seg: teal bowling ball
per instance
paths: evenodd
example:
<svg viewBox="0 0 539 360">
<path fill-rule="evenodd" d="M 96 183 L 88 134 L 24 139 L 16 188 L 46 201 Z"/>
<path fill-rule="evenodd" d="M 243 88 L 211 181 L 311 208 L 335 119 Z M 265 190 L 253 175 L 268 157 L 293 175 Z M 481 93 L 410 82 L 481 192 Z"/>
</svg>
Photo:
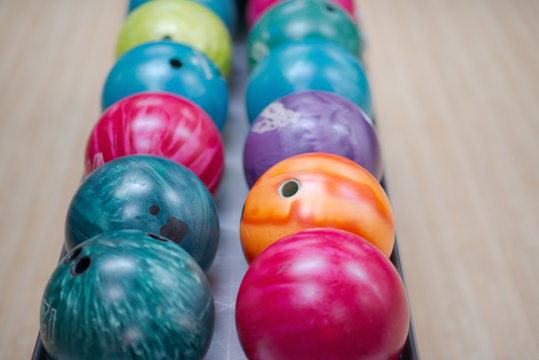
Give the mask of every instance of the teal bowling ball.
<svg viewBox="0 0 539 360">
<path fill-rule="evenodd" d="M 248 36 L 247 48 L 249 63 L 251 68 L 278 46 L 285 43 L 313 39 L 326 40 L 341 46 L 355 56 L 361 58 L 362 44 L 355 21 L 344 9 L 339 6 L 323 0 L 290 0 L 279 3 L 268 10 L 255 24 Z"/>
<path fill-rule="evenodd" d="M 238 11 L 237 7 L 236 0 L 192 0 L 194 1 L 207 6 L 213 11 L 221 18 L 228 28 L 231 33 L 235 30 L 237 22 L 237 15 Z M 129 12 L 133 11 L 136 7 L 152 0 L 131 0 L 129 4 Z"/>
<path fill-rule="evenodd" d="M 277 47 L 258 63 L 250 74 L 246 95 L 246 104 L 248 117 L 250 124 L 271 103 L 280 98 L 295 92 L 310 90 L 326 91 L 337 94 L 355 103 L 370 117 L 372 117 L 372 108 L 370 87 L 364 70 L 356 57 L 342 47 L 326 41 L 316 40 L 307 40 L 300 42 L 286 43 Z"/>
<path fill-rule="evenodd" d="M 169 41 L 145 43 L 132 49 L 120 57 L 109 73 L 103 89 L 102 100 L 102 110 L 106 109 L 111 105 L 132 94 L 148 91 L 164 91 L 176 94 L 191 100 L 198 105 L 209 115 L 220 130 L 224 127 L 227 116 L 228 106 L 228 88 L 226 80 L 211 60 L 201 52 L 186 45 Z"/>
<path fill-rule="evenodd" d="M 187 168 L 173 161 L 159 157 L 144 155 L 123 156 L 106 163 L 89 174 L 82 183 L 73 197 L 68 210 L 65 227 L 65 245 L 67 252 L 92 237 L 108 231 L 127 229 L 133 229 L 163 236 L 178 244 L 192 256 L 205 271 L 209 268 L 217 251 L 219 235 L 219 221 L 216 206 L 212 197 L 202 182 Z"/>
<path fill-rule="evenodd" d="M 47 353 L 53 359 L 98 360 L 103 359 L 202 359 L 207 350 L 213 334 L 215 314 L 214 305 L 209 283 L 202 270 L 188 253 L 168 239 L 138 231 L 123 230 L 99 235 L 76 247 L 61 260 L 46 286 L 42 300 L 40 315 L 40 336 Z"/>
</svg>

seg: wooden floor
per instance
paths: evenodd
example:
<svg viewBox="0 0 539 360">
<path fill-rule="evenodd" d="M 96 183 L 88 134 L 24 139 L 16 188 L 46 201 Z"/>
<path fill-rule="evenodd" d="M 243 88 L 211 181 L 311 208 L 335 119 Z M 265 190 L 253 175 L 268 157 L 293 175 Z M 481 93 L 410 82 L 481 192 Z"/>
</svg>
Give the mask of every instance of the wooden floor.
<svg viewBox="0 0 539 360">
<path fill-rule="evenodd" d="M 368 64 L 399 237 L 421 354 L 424 359 L 539 359 L 539 29 L 539 2 L 535 0 L 359 0 L 369 45 Z M 74 1 L 70 0 L 0 0 L 0 259 L 0 359 L 29 359 L 37 333 L 39 303 L 45 284 L 56 263 L 63 236 L 63 223 L 67 207 L 81 177 L 84 142 L 99 113 L 100 92 L 105 76 L 112 65 L 115 38 L 124 16 L 125 4 L 119 0 Z"/>
</svg>

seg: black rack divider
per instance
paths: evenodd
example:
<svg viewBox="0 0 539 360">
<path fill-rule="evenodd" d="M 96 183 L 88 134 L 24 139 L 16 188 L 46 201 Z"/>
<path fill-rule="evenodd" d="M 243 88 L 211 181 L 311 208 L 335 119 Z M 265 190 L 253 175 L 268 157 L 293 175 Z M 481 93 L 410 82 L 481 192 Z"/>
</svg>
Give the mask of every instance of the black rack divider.
<svg viewBox="0 0 539 360">
<path fill-rule="evenodd" d="M 419 351 L 417 345 L 412 312 L 411 304 L 406 281 L 404 274 L 397 237 L 395 237 L 395 241 L 393 250 L 391 255 L 390 260 L 396 268 L 404 284 L 404 285 L 408 299 L 410 315 L 410 319 L 409 330 L 406 342 L 400 357 L 399 360 L 420 360 Z M 380 182 L 389 199 L 389 193 L 385 179 L 385 176 L 383 176 Z"/>
</svg>

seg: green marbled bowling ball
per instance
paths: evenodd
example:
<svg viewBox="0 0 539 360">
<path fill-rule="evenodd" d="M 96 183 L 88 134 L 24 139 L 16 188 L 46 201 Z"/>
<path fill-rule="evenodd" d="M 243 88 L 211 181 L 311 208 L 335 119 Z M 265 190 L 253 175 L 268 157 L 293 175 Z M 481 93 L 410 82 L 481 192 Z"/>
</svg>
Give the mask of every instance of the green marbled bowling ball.
<svg viewBox="0 0 539 360">
<path fill-rule="evenodd" d="M 216 254 L 219 236 L 219 220 L 215 202 L 205 186 L 189 169 L 173 161 L 159 157 L 146 155 L 123 156 L 107 163 L 90 173 L 80 186 L 72 199 L 67 215 L 65 227 L 65 246 L 68 251 L 91 237 L 109 231 L 125 229 L 135 229 L 167 237 L 185 249 L 199 264 L 205 271 L 209 268 Z"/>
<path fill-rule="evenodd" d="M 356 24 L 350 15 L 342 8 L 330 2 L 322 0 L 290 0 L 279 3 L 268 10 L 255 24 L 248 36 L 247 49 L 250 69 L 252 68 L 276 47 L 285 43 L 307 40 L 325 40 L 340 46 L 361 59 L 363 45 Z"/>
<path fill-rule="evenodd" d="M 62 259 L 47 284 L 42 301 L 40 315 L 40 335 L 47 353 L 54 359 L 201 359 L 208 349 L 213 333 L 215 313 L 210 286 L 202 270 L 188 253 L 168 239 L 132 230 L 122 230 L 99 235 L 87 241 L 74 249 Z"/>
</svg>

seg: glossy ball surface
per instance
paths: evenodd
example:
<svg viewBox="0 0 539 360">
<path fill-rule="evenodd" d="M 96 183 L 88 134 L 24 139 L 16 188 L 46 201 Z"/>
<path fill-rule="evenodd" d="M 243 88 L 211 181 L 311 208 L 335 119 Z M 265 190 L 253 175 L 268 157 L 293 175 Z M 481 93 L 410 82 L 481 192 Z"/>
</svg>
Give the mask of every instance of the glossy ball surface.
<svg viewBox="0 0 539 360">
<path fill-rule="evenodd" d="M 216 206 L 209 192 L 199 179 L 187 168 L 168 159 L 152 156 L 137 155 L 118 158 L 105 164 L 94 171 L 84 180 L 72 199 L 68 210 L 65 229 L 66 241 L 65 245 L 68 251 L 92 237 L 108 231 L 127 229 L 133 229 L 160 235 L 170 239 L 186 250 L 199 264 L 204 270 L 208 269 L 216 254 L 219 236 L 219 221 Z"/>
<path fill-rule="evenodd" d="M 163 42 L 155 42 L 143 44 L 130 50 L 121 57 L 110 71 L 105 83 L 102 96 L 102 111 L 118 101 L 132 94 L 148 91 L 165 91 L 185 97 L 200 106 L 213 120 L 219 129 L 223 128 L 227 118 L 228 104 L 228 86 L 225 79 L 215 65 L 202 52 L 182 44 L 167 41 Z"/>
<path fill-rule="evenodd" d="M 343 156 L 361 165 L 379 180 L 382 174 L 382 164 L 380 148 L 376 132 L 369 118 L 352 102 L 338 95 L 320 91 L 306 91 L 291 94 L 271 103 L 256 119 L 249 130 L 244 149 L 244 170 L 247 183 L 250 188 L 262 174 L 278 162 L 292 156 L 312 152 L 330 153 Z"/>
<path fill-rule="evenodd" d="M 235 0 L 191 0 L 208 7 L 218 15 L 226 25 L 231 33 L 233 32 L 236 26 L 237 18 L 237 6 Z M 133 11 L 136 7 L 153 0 L 131 0 L 129 4 L 129 12 Z"/>
<path fill-rule="evenodd" d="M 260 19 L 251 30 L 248 37 L 247 48 L 249 63 L 251 68 L 272 51 L 276 47 L 284 43 L 312 39 L 325 40 L 341 46 L 355 56 L 360 58 L 362 46 L 356 23 L 342 8 L 323 0 L 292 0 L 279 3 L 267 11 Z"/>
<path fill-rule="evenodd" d="M 212 337 L 214 325 L 214 305 L 209 284 L 203 272 L 193 259 L 177 245 L 164 239 L 160 240 L 138 231 L 118 231 L 97 236 L 76 248 L 61 260 L 48 283 L 43 296 L 40 315 L 40 334 L 48 354 L 54 359 L 201 359 L 206 352 Z"/>
<path fill-rule="evenodd" d="M 236 305 L 236 325 L 241 344 L 248 358 L 261 360 L 270 359 L 318 359 L 322 360 L 363 359 L 398 359 L 407 337 L 409 322 L 409 310 L 404 286 L 396 270 L 389 260 L 369 243 L 350 233 L 333 229 L 315 229 L 296 233 L 277 242 L 260 255 L 249 268 L 241 284 Z"/>
<path fill-rule="evenodd" d="M 246 8 L 246 18 L 247 24 L 249 28 L 253 27 L 258 19 L 263 16 L 270 8 L 284 1 L 282 0 L 248 0 Z M 328 0 L 328 2 L 338 5 L 342 8 L 353 18 L 355 17 L 355 7 L 354 0 Z"/>
<path fill-rule="evenodd" d="M 170 40 L 194 47 L 207 55 L 217 66 L 226 77 L 229 73 L 232 55 L 232 44 L 228 30 L 220 18 L 206 6 L 187 0 L 160 0 L 149 2 L 140 6 L 128 15 L 119 33 L 116 48 L 116 54 L 117 58 L 132 48 L 146 42 L 161 40 Z"/>
<path fill-rule="evenodd" d="M 211 193 L 215 193 L 220 183 L 224 166 L 224 149 L 220 134 L 213 122 L 203 110 L 187 99 L 168 93 L 155 93 L 149 92 L 132 95 L 117 102 L 107 109 L 94 127 L 87 142 L 85 158 L 85 170 L 87 175 L 108 161 L 127 155 L 146 154 L 160 156 L 173 160 L 187 167 L 201 179 Z"/>
<path fill-rule="evenodd" d="M 390 203 L 383 189 L 375 178 L 358 164 L 341 156 L 321 153 L 310 153 L 291 157 L 276 164 L 263 174 L 250 191 L 246 199 L 240 227 L 240 236 L 244 255 L 249 263 L 265 249 L 282 237 L 309 228 L 318 227 L 342 229 L 360 236 L 374 245 L 388 257 L 392 252 L 394 241 L 394 222 Z"/>
<path fill-rule="evenodd" d="M 360 107 L 368 116 L 372 116 L 372 109 L 370 89 L 366 75 L 357 58 L 341 47 L 332 43 L 312 40 L 307 40 L 302 42 L 287 43 L 279 46 L 258 63 L 250 74 L 246 95 L 246 104 L 249 121 L 252 123 L 265 107 L 275 100 L 291 93 L 308 90 L 318 90 L 331 92 L 342 96 L 350 100 Z"/>
</svg>

